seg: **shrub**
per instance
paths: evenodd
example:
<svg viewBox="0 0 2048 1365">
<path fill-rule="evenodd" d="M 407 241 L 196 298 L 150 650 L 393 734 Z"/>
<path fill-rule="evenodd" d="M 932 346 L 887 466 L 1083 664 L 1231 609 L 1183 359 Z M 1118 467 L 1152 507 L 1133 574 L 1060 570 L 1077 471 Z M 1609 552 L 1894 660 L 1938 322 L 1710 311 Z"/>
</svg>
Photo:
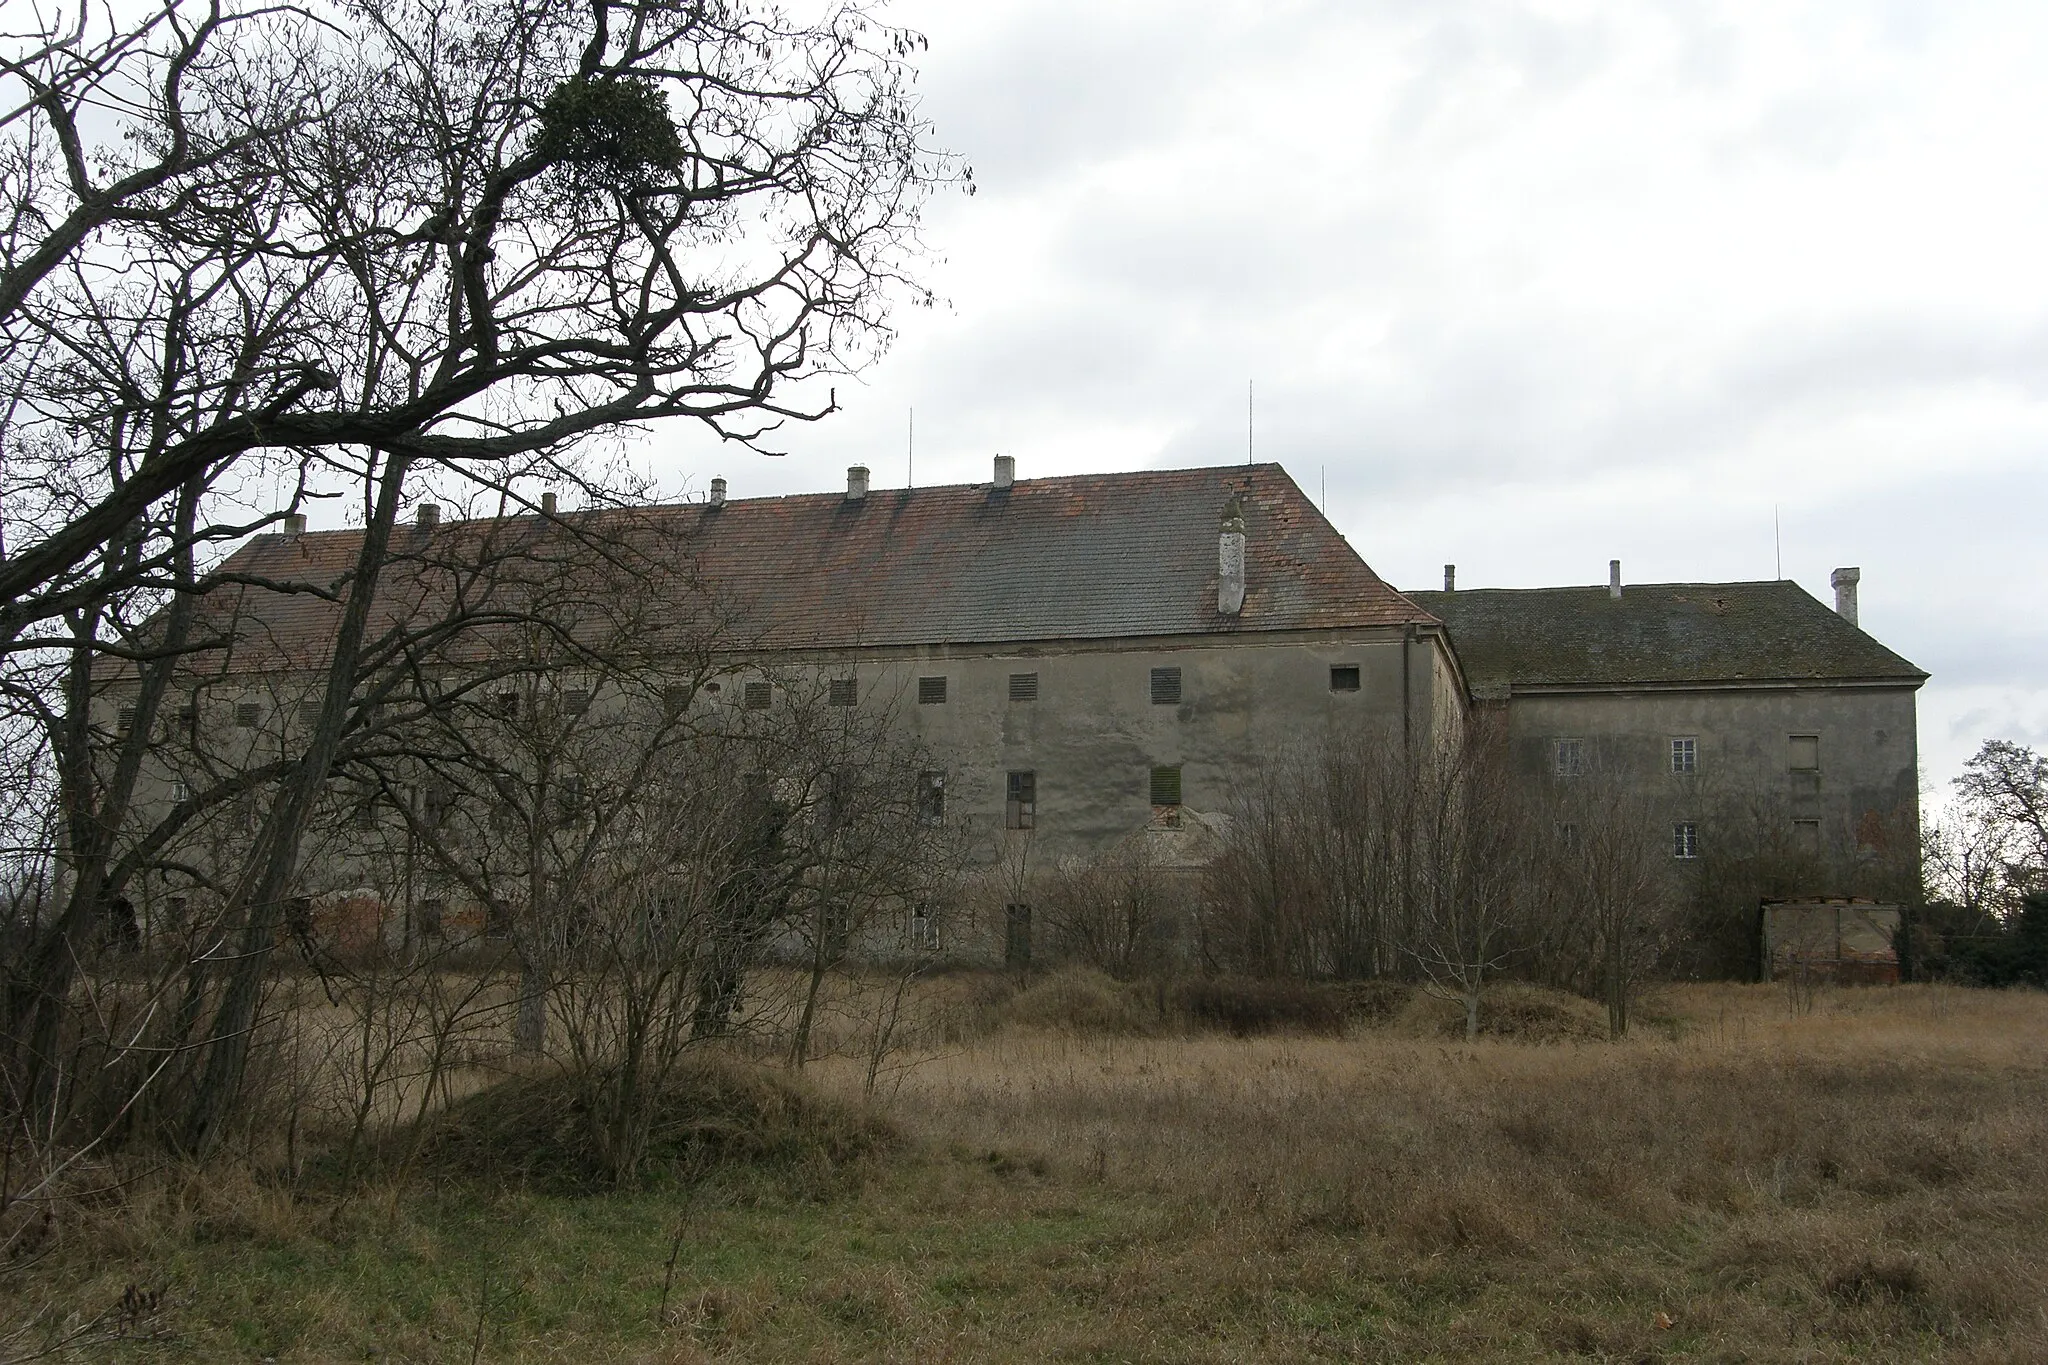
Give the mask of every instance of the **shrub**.
<svg viewBox="0 0 2048 1365">
<path fill-rule="evenodd" d="M 1342 1033 L 1349 1002 L 1345 988 L 1297 980 L 1221 977 L 1181 983 L 1172 990 L 1173 1005 L 1178 1013 L 1197 1026 L 1224 1030 L 1240 1037 L 1283 1031 L 1328 1034 Z"/>
<path fill-rule="evenodd" d="M 1003 1007 L 1006 1019 L 1023 1026 L 1085 1033 L 1140 1034 L 1158 1031 L 1160 1012 L 1141 985 L 1122 983 L 1088 967 L 1069 967 L 1053 972 L 1012 997 Z"/>
</svg>

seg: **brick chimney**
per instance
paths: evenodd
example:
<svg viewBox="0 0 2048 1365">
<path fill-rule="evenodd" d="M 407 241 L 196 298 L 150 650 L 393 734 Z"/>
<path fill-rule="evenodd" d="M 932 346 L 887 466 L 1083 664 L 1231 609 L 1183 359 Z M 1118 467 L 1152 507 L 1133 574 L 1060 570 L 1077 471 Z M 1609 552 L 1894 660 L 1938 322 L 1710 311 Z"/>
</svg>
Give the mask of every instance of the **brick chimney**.
<svg viewBox="0 0 2048 1365">
<path fill-rule="evenodd" d="M 848 467 L 845 501 L 851 503 L 863 502 L 868 494 L 870 469 L 862 464 Z"/>
<path fill-rule="evenodd" d="M 1444 592 L 1455 592 L 1455 564 L 1444 564 Z"/>
<path fill-rule="evenodd" d="M 559 506 L 557 494 L 553 491 L 544 491 L 541 500 L 541 512 L 544 516 L 553 517 L 557 515 Z"/>
<path fill-rule="evenodd" d="M 714 477 L 710 482 L 707 506 L 714 510 L 722 508 L 726 500 L 727 480 L 722 477 Z"/>
<path fill-rule="evenodd" d="M 994 459 L 993 488 L 997 490 L 1007 490 L 1012 487 L 1015 477 L 1015 460 L 1013 456 L 997 455 Z"/>
<path fill-rule="evenodd" d="M 1613 558 L 1610 562 L 1610 571 L 1608 589 L 1610 598 L 1618 600 L 1623 594 L 1621 572 L 1621 561 Z"/>
<path fill-rule="evenodd" d="M 1858 585 L 1860 581 L 1860 568 L 1851 566 L 1834 568 L 1830 580 L 1835 592 L 1837 613 L 1852 626 L 1859 625 L 1858 604 Z"/>
<path fill-rule="evenodd" d="M 1246 536 L 1240 501 L 1233 496 L 1224 509 L 1219 539 L 1219 559 L 1218 610 L 1221 614 L 1235 616 L 1241 611 L 1246 591 Z"/>
<path fill-rule="evenodd" d="M 441 509 L 438 503 L 427 502 L 419 505 L 416 512 L 416 525 L 422 529 L 431 529 L 438 525 Z"/>
</svg>

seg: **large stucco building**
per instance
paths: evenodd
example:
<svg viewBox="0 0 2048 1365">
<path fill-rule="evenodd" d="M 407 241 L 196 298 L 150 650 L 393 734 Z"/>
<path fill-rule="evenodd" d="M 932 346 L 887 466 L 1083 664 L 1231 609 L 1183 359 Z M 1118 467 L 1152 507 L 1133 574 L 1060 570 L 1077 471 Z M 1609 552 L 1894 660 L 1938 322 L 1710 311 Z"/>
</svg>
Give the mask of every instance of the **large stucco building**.
<svg viewBox="0 0 2048 1365">
<path fill-rule="evenodd" d="M 1256 764 L 1336 725 L 1373 724 L 1411 749 L 1456 736 L 1474 714 L 1503 709 L 1516 764 L 1529 781 L 1618 773 L 1670 811 L 1676 862 L 1710 845 L 1734 802 L 1769 805 L 1784 837 L 1850 867 L 1863 851 L 1916 826 L 1914 692 L 1924 675 L 1789 583 L 1401 593 L 1384 583 L 1277 464 L 1019 480 L 1000 458 L 989 483 L 880 491 L 858 467 L 833 494 L 730 500 L 720 479 L 704 501 L 664 506 L 444 522 L 435 508 L 398 532 L 398 548 L 414 566 L 460 564 L 482 543 L 543 546 L 566 525 L 657 545 L 716 612 L 711 636 L 663 620 L 647 627 L 649 668 L 663 670 L 662 644 L 690 658 L 699 704 L 771 708 L 794 679 L 819 682 L 837 703 L 882 709 L 929 753 L 944 818 L 974 830 L 985 857 L 1026 838 L 1039 859 L 1088 857 L 1141 833 L 1164 838 L 1168 857 L 1195 860 Z M 222 569 L 242 586 L 220 618 L 225 645 L 195 657 L 176 738 L 214 770 L 288 753 L 319 683 L 360 531 L 294 532 L 253 537 Z M 308 870 L 308 892 L 369 886 L 395 903 L 423 896 L 409 865 L 332 862 Z M 435 610 L 418 569 L 379 600 L 385 628 Z M 587 690 L 570 664 L 559 681 L 565 697 Z M 118 679 L 103 702 L 111 714 L 123 703 Z M 167 769 L 154 795 L 179 794 Z"/>
</svg>

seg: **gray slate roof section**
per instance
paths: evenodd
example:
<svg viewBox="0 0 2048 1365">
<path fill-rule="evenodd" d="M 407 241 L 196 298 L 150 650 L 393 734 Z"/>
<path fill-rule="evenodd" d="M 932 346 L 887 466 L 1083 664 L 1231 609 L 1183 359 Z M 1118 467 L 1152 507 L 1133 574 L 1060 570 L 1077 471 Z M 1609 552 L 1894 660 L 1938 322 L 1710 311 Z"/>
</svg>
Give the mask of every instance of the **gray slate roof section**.
<svg viewBox="0 0 2048 1365">
<path fill-rule="evenodd" d="M 1505 688 L 1543 687 L 1825 682 L 1890 682 L 1916 686 L 1929 675 L 1847 622 L 1792 581 L 1628 585 L 1616 600 L 1605 586 L 1408 592 L 1405 596 L 1443 620 L 1474 695 L 1500 695 Z"/>
</svg>

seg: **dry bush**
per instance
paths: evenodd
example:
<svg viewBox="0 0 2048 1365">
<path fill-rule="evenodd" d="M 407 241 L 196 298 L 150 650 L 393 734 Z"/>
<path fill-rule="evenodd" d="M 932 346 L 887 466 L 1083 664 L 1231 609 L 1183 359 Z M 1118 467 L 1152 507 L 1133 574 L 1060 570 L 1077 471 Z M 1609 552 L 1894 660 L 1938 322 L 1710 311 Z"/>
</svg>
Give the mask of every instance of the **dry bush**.
<svg viewBox="0 0 2048 1365">
<path fill-rule="evenodd" d="M 1159 1032 L 1161 1021 L 1159 1006 L 1143 985 L 1119 981 L 1089 967 L 1065 967 L 1047 975 L 1012 996 L 1002 1008 L 1007 1021 L 1031 1029 L 1058 1030 L 1081 1034 L 1136 1035 Z"/>
<path fill-rule="evenodd" d="M 1603 1009 L 1579 996 L 1525 983 L 1509 983 L 1490 988 L 1479 1021 L 1480 1037 L 1527 1043 L 1597 1042 L 1610 1038 L 1610 1028 Z M 1464 1010 L 1418 991 L 1408 1000 L 1397 1021 L 1408 1031 L 1428 1037 L 1464 1040 L 1467 1026 Z"/>
<path fill-rule="evenodd" d="M 778 1181 L 822 1193 L 842 1186 L 849 1176 L 895 1143 L 894 1130 L 857 1106 L 817 1095 L 792 1077 L 728 1058 L 699 1054 L 671 1072 L 659 1093 L 646 1100 L 652 1118 L 643 1173 L 695 1179 L 736 1168 L 772 1171 Z M 614 1170 L 591 1142 L 581 1091 L 572 1077 L 554 1072 L 502 1081 L 461 1100 L 433 1120 L 420 1146 L 419 1170 L 432 1176 L 481 1179 L 567 1193 L 595 1189 L 613 1183 Z"/>
<path fill-rule="evenodd" d="M 1222 977 L 1177 982 L 1169 994 L 1173 1010 L 1193 1026 L 1224 1031 L 1238 1037 L 1283 1032 L 1330 1035 L 1342 1033 L 1349 1013 L 1351 993 L 1340 987 L 1290 979 L 1263 979 Z"/>
</svg>

